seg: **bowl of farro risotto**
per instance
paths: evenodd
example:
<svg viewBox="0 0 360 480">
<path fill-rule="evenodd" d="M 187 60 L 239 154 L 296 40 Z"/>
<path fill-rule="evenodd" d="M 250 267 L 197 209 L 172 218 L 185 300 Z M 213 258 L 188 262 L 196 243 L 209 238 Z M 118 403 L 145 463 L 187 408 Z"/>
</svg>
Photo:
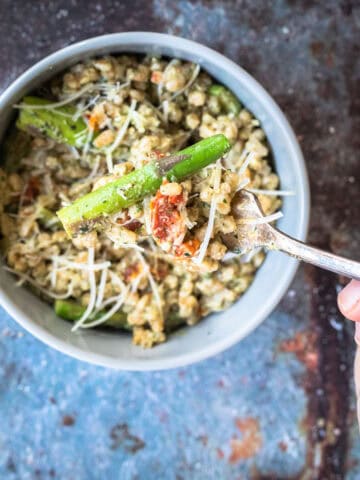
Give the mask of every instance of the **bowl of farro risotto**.
<svg viewBox="0 0 360 480">
<path fill-rule="evenodd" d="M 305 240 L 309 211 L 308 181 L 301 152 L 292 130 L 280 109 L 260 85 L 240 67 L 219 53 L 197 43 L 169 35 L 144 32 L 130 32 L 92 38 L 56 52 L 29 69 L 1 95 L 0 225 L 2 262 L 0 274 L 1 303 L 14 319 L 43 342 L 65 353 L 89 362 L 120 369 L 137 370 L 163 369 L 189 364 L 220 352 L 249 334 L 274 308 L 291 282 L 297 266 L 296 260 L 275 253 L 258 250 L 245 254 L 230 252 L 223 237 L 236 231 L 237 225 L 231 211 L 231 202 L 236 192 L 244 187 L 257 194 L 268 222 L 278 220 L 280 229 L 297 238 Z"/>
</svg>

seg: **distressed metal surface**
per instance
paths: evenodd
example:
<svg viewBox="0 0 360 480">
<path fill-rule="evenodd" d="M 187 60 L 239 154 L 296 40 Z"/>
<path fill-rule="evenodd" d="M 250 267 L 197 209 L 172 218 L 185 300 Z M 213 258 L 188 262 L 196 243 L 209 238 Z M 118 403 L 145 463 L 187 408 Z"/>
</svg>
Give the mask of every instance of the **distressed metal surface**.
<svg viewBox="0 0 360 480">
<path fill-rule="evenodd" d="M 240 344 L 215 358 L 187 368 L 158 373 L 119 373 L 83 364 L 51 351 L 23 331 L 0 309 L 0 478 L 12 480 L 45 479 L 170 479 L 360 479 L 360 444 L 355 420 L 352 375 L 353 348 L 352 329 L 337 312 L 335 296 L 340 281 L 333 275 L 306 266 L 301 269 L 283 301 L 265 323 Z M 360 67 L 360 7 L 356 0 L 300 1 L 171 1 L 167 0 L 110 2 L 60 1 L 39 2 L 2 0 L 0 4 L 0 89 L 5 88 L 20 72 L 45 55 L 71 42 L 101 33 L 130 30 L 152 30 L 173 33 L 200 41 L 224 53 L 242 65 L 266 87 L 287 114 L 302 144 L 310 174 L 313 207 L 310 240 L 315 244 L 359 259 L 358 196 L 359 187 Z"/>
</svg>

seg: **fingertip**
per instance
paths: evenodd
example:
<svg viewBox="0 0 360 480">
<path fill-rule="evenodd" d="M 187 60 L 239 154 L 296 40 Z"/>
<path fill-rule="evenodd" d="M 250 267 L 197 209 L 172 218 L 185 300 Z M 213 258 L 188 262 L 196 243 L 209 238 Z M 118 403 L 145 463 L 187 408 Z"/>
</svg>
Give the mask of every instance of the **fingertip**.
<svg viewBox="0 0 360 480">
<path fill-rule="evenodd" d="M 349 319 L 356 322 L 360 322 L 360 281 L 353 280 L 338 294 L 338 306 L 342 314 Z"/>
</svg>

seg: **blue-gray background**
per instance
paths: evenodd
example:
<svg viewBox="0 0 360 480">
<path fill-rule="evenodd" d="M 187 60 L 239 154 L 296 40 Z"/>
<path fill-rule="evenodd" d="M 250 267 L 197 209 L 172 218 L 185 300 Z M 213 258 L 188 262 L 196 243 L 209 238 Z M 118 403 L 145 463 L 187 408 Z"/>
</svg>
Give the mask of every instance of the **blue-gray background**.
<svg viewBox="0 0 360 480">
<path fill-rule="evenodd" d="M 121 373 L 80 363 L 51 350 L 31 337 L 0 308 L 0 478 L 8 480 L 97 480 L 310 479 L 360 479 L 360 446 L 355 419 L 352 374 L 353 351 L 352 328 L 336 311 L 336 292 L 343 280 L 310 267 L 302 267 L 282 302 L 265 323 L 239 345 L 212 359 L 190 367 L 159 373 Z M 310 175 L 313 206 L 310 239 L 315 244 L 359 259 L 358 196 L 359 189 L 360 65 L 360 15 L 359 2 L 349 0 L 203 1 L 137 0 L 117 2 L 0 0 L 0 90 L 4 88 L 26 68 L 47 54 L 70 43 L 98 34 L 131 30 L 149 30 L 176 34 L 202 42 L 226 54 L 253 74 L 276 99 L 292 123 L 304 151 Z"/>
</svg>

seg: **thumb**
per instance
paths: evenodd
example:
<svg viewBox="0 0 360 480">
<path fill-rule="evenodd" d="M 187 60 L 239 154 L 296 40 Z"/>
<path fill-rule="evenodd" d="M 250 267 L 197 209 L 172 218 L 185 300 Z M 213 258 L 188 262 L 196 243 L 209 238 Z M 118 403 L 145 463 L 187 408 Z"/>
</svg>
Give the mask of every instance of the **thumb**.
<svg viewBox="0 0 360 480">
<path fill-rule="evenodd" d="M 356 322 L 360 322 L 360 281 L 353 280 L 338 294 L 338 305 L 341 312 L 347 318 Z"/>
</svg>

